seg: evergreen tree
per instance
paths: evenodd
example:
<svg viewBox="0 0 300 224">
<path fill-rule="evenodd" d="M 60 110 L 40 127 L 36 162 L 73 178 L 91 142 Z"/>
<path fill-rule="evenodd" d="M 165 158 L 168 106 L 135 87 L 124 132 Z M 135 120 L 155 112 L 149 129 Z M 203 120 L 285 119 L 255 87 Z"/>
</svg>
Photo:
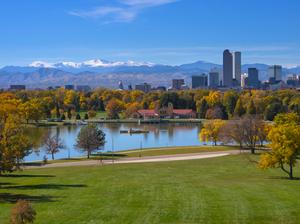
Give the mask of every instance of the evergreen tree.
<svg viewBox="0 0 300 224">
<path fill-rule="evenodd" d="M 76 120 L 81 120 L 81 118 L 80 114 L 77 114 L 76 116 Z"/>
</svg>

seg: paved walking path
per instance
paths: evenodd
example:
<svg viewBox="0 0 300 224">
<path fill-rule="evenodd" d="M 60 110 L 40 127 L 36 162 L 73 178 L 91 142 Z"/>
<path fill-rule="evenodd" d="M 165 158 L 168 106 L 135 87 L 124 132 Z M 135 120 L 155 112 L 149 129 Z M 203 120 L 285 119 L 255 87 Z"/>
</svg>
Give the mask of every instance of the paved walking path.
<svg viewBox="0 0 300 224">
<path fill-rule="evenodd" d="M 115 164 L 119 164 L 142 163 L 149 163 L 160 162 L 177 161 L 192 160 L 201 159 L 205 159 L 225 156 L 238 154 L 241 152 L 238 150 L 228 150 L 230 151 L 208 152 L 198 153 L 182 154 L 170 155 L 152 156 L 137 158 L 129 158 L 114 160 L 103 160 L 102 162 L 99 160 L 86 160 L 75 162 L 68 162 L 48 164 L 46 165 L 33 167 L 25 167 L 25 169 L 33 169 L 50 168 L 63 167 L 86 166 L 104 165 Z"/>
</svg>

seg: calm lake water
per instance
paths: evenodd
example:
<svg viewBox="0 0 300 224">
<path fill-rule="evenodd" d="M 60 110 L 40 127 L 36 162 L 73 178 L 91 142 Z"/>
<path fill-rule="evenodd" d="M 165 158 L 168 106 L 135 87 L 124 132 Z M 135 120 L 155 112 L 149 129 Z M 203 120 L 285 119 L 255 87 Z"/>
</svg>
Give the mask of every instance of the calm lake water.
<svg viewBox="0 0 300 224">
<path fill-rule="evenodd" d="M 196 146 L 204 144 L 199 141 L 199 135 L 201 127 L 200 124 L 122 124 L 99 124 L 99 127 L 106 133 L 106 142 L 103 148 L 103 152 L 117 151 L 133 149 L 176 146 Z M 56 159 L 85 156 L 81 151 L 75 148 L 76 138 L 82 126 L 63 126 L 61 127 L 50 127 L 30 128 L 28 131 L 31 138 L 35 138 L 38 142 L 45 133 L 50 131 L 53 135 L 58 134 L 67 148 L 54 155 Z M 46 154 L 43 147 L 39 147 L 37 150 L 25 158 L 25 161 L 31 161 L 42 160 Z M 128 135 L 130 134 L 120 134 L 120 130 L 127 130 L 131 128 L 141 130 L 148 130 L 150 133 Z M 50 159 L 52 155 L 47 155 L 48 159 Z"/>
</svg>

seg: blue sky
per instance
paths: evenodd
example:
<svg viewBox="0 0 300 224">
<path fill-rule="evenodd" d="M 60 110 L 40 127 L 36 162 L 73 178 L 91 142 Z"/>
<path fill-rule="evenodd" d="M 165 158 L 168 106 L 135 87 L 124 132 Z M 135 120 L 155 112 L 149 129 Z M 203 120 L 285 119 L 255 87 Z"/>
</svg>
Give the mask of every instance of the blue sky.
<svg viewBox="0 0 300 224">
<path fill-rule="evenodd" d="M 291 65 L 300 65 L 300 0 L 294 0 L 25 0 L 0 0 L 0 66 L 9 65 L 24 65 L 36 60 L 40 60 L 52 62 L 65 61 L 82 61 L 96 58 L 110 60 L 126 60 L 146 61 L 165 64 L 179 64 L 202 60 L 221 63 L 223 49 L 241 50 L 243 54 L 243 63 L 259 63 Z"/>
</svg>

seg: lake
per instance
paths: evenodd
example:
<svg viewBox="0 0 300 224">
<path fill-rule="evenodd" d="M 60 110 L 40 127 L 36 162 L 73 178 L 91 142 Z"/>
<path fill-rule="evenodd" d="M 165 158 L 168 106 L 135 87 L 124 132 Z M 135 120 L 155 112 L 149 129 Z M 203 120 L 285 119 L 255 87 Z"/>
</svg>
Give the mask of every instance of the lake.
<svg viewBox="0 0 300 224">
<path fill-rule="evenodd" d="M 178 146 L 196 146 L 204 144 L 199 141 L 199 135 L 201 128 L 201 124 L 126 124 L 115 123 L 113 124 L 99 124 L 100 129 L 103 130 L 106 135 L 106 142 L 102 152 L 116 151 L 145 148 Z M 62 139 L 66 149 L 60 151 L 59 153 L 55 154 L 55 159 L 67 158 L 84 156 L 86 155 L 74 147 L 78 133 L 83 126 L 59 126 L 55 127 L 45 127 L 31 128 L 28 130 L 30 138 L 34 138 L 38 142 L 46 132 L 50 132 L 54 135 L 57 134 Z M 39 147 L 37 150 L 25 158 L 25 161 L 31 161 L 42 160 L 46 153 L 43 147 Z M 150 133 L 136 134 L 131 135 L 129 134 L 120 134 L 120 130 L 127 130 L 131 128 L 141 130 L 148 130 Z M 50 159 L 52 155 L 47 155 L 48 159 Z"/>
</svg>

